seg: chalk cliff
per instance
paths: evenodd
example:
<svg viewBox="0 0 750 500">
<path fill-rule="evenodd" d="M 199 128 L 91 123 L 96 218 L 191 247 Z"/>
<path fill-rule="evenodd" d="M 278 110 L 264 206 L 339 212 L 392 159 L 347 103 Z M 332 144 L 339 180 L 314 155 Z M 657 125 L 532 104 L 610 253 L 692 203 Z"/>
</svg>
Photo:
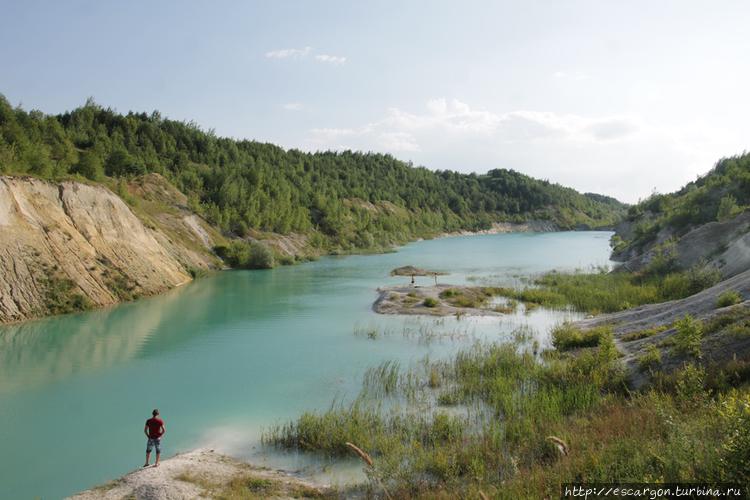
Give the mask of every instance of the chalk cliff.
<svg viewBox="0 0 750 500">
<path fill-rule="evenodd" d="M 54 183 L 28 177 L 1 176 L 0 181 L 0 322 L 7 322 L 113 304 L 120 301 L 158 293 L 190 281 L 192 270 L 217 266 L 218 262 L 209 250 L 213 244 L 210 228 L 205 222 L 184 208 L 164 206 L 163 213 L 145 206 L 140 217 L 118 196 L 104 186 L 68 181 Z M 155 174 L 144 182 L 158 187 L 163 180 Z"/>
</svg>

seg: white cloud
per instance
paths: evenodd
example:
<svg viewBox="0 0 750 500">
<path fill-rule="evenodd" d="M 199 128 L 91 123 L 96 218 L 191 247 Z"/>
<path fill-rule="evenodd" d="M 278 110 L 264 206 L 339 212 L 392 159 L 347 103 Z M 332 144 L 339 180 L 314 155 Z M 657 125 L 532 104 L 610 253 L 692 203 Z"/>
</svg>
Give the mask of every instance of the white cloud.
<svg viewBox="0 0 750 500">
<path fill-rule="evenodd" d="M 507 141 L 523 141 L 556 139 L 557 140 L 577 142 L 602 142 L 620 140 L 638 132 L 642 127 L 638 119 L 629 116 L 619 115 L 600 117 L 587 117 L 571 114 L 559 114 L 551 112 L 543 112 L 522 110 L 507 113 L 501 116 L 500 123 L 501 138 Z"/>
<path fill-rule="evenodd" d="M 380 134 L 379 141 L 380 146 L 387 151 L 419 152 L 420 148 L 416 141 L 415 137 L 407 132 L 385 132 Z"/>
<path fill-rule="evenodd" d="M 500 118 L 496 115 L 490 112 L 471 109 L 467 104 L 455 99 L 449 101 L 443 98 L 429 100 L 426 104 L 427 113 L 421 114 L 410 113 L 396 108 L 388 108 L 387 115 L 380 123 L 385 126 L 400 129 L 413 130 L 435 128 L 441 128 L 458 132 L 464 132 L 487 133 L 492 131 L 496 128 Z"/>
<path fill-rule="evenodd" d="M 290 102 L 282 105 L 282 108 L 288 111 L 299 111 L 303 109 L 303 107 L 302 103 L 296 102 Z"/>
<path fill-rule="evenodd" d="M 490 141 L 496 144 L 525 143 L 552 141 L 571 144 L 604 143 L 625 140 L 639 132 L 643 127 L 637 119 L 629 116 L 584 117 L 578 115 L 522 110 L 499 114 L 485 110 L 473 109 L 467 104 L 456 99 L 437 98 L 427 101 L 424 113 L 413 113 L 397 108 L 389 108 L 382 119 L 354 128 L 318 128 L 310 131 L 309 142 L 320 148 L 349 141 L 349 148 L 367 150 L 380 148 L 393 152 L 414 152 L 423 150 L 422 143 L 429 144 L 462 141 Z"/>
<path fill-rule="evenodd" d="M 361 135 L 362 131 L 355 131 L 354 129 L 346 128 L 315 128 L 310 131 L 315 137 L 318 142 L 334 142 L 343 137 Z"/>
<path fill-rule="evenodd" d="M 344 64 L 348 58 L 341 56 L 337 56 L 325 54 L 315 54 L 315 59 L 320 62 L 336 65 Z"/>
<path fill-rule="evenodd" d="M 302 48 L 290 48 L 273 50 L 265 53 L 265 57 L 271 59 L 304 59 L 311 55 L 315 52 L 313 48 L 309 46 Z M 342 65 L 347 61 L 347 57 L 327 54 L 314 54 L 314 60 L 318 62 L 334 65 Z"/>
<path fill-rule="evenodd" d="M 293 58 L 297 58 L 306 57 L 313 49 L 308 46 L 300 49 L 297 48 L 279 49 L 271 51 L 265 53 L 266 58 L 276 59 Z"/>
</svg>

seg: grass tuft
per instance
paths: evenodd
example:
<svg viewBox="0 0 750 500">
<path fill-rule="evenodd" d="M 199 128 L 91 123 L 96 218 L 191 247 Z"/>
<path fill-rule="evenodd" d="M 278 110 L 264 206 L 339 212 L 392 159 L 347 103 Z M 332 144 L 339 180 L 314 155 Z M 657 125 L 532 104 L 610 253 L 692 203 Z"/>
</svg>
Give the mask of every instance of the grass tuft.
<svg viewBox="0 0 750 500">
<path fill-rule="evenodd" d="M 738 292 L 734 290 L 729 290 L 719 295 L 717 302 L 717 308 L 721 308 L 730 306 L 738 304 L 743 301 L 742 295 Z"/>
</svg>

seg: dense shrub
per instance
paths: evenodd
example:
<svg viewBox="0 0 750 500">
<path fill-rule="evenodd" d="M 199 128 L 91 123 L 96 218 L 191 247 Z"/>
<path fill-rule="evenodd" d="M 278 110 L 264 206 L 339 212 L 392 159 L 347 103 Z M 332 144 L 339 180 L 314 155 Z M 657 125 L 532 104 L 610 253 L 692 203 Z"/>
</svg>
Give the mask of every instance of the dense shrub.
<svg viewBox="0 0 750 500">
<path fill-rule="evenodd" d="M 215 248 L 216 253 L 232 267 L 246 269 L 269 269 L 274 267 L 275 263 L 274 256 L 270 249 L 260 242 L 249 242 L 242 240 L 236 240 L 231 242 L 228 246 L 220 246 Z"/>
<path fill-rule="evenodd" d="M 584 347 L 592 347 L 600 345 L 604 339 L 611 337 L 611 329 L 608 327 L 600 327 L 587 330 L 582 330 L 575 327 L 569 323 L 565 323 L 553 329 L 552 334 L 552 342 L 554 347 L 560 351 L 564 351 Z"/>
</svg>

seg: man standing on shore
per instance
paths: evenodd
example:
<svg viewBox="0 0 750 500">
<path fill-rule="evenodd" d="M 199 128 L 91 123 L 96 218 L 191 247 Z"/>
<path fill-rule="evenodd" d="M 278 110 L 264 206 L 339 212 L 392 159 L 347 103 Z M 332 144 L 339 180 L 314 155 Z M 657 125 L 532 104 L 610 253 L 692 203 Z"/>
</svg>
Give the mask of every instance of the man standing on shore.
<svg viewBox="0 0 750 500">
<path fill-rule="evenodd" d="M 152 417 L 145 422 L 144 433 L 148 440 L 147 442 L 145 468 L 149 465 L 151 451 L 155 447 L 156 454 L 156 458 L 154 466 L 158 466 L 160 458 L 160 444 L 161 438 L 166 432 L 164 421 L 159 416 L 159 410 L 155 408 L 152 412 Z"/>
</svg>

